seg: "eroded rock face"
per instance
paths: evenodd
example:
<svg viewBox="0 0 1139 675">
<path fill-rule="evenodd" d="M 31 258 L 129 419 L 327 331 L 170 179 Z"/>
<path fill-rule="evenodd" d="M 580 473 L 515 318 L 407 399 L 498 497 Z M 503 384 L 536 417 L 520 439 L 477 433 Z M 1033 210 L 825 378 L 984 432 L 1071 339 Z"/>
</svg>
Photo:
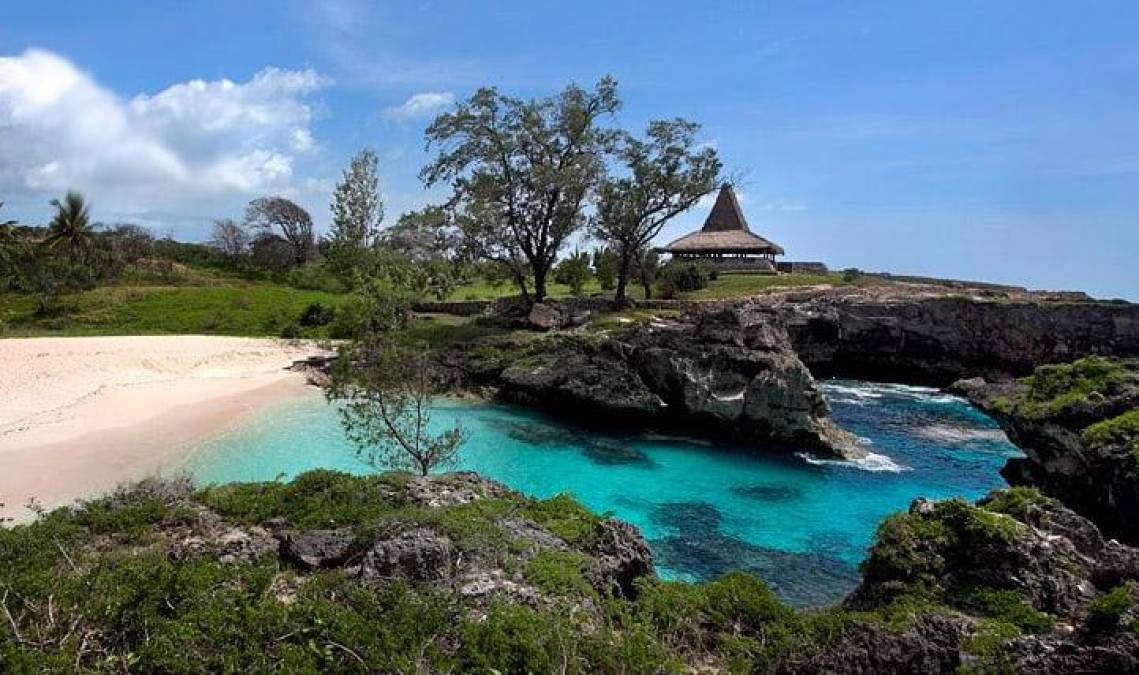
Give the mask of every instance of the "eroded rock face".
<svg viewBox="0 0 1139 675">
<path fill-rule="evenodd" d="M 1121 302 L 1059 301 L 1030 297 L 984 297 L 945 292 L 929 293 L 896 290 L 888 293 L 820 293 L 811 298 L 768 299 L 784 316 L 797 353 L 817 377 L 837 376 L 944 386 L 962 377 L 1024 375 L 1041 363 L 1069 361 L 1092 354 L 1139 356 L 1139 305 Z"/>
<path fill-rule="evenodd" d="M 1091 519 L 1110 536 L 1134 543 L 1139 541 L 1139 433 L 1133 425 L 1112 422 L 1139 411 L 1139 360 L 1085 359 L 1074 363 L 1040 368 L 1028 379 L 991 382 L 978 378 L 959 381 L 950 388 L 996 418 L 1011 440 L 1024 450 L 1026 457 L 1009 459 L 1001 474 L 1013 485 L 1034 485 Z M 1106 424 L 1113 430 L 1097 433 L 1094 427 Z"/>
<path fill-rule="evenodd" d="M 353 552 L 356 536 L 351 528 L 340 528 L 338 529 L 320 529 L 297 532 L 289 531 L 278 533 L 277 537 L 280 542 L 281 556 L 307 568 L 323 568 L 344 565 Z"/>
<path fill-rule="evenodd" d="M 447 535 L 428 528 L 414 528 L 379 540 L 365 556 L 361 568 L 361 574 L 364 578 L 401 579 L 412 581 L 427 581 L 451 578 L 454 561 L 454 545 Z"/>
<path fill-rule="evenodd" d="M 1029 489 L 998 491 L 974 505 L 960 500 L 937 502 L 916 500 L 907 514 L 886 521 L 863 567 L 865 580 L 846 603 L 852 609 L 875 612 L 899 601 L 935 603 L 939 609 L 925 611 L 923 622 L 944 614 L 942 622 L 929 632 L 919 623 L 902 632 L 868 635 L 866 625 L 844 636 L 833 649 L 817 657 L 828 663 L 840 654 L 849 663 L 882 667 L 895 662 L 894 655 L 913 654 L 929 666 L 915 669 L 919 672 L 935 672 L 964 665 L 986 672 L 1002 663 L 1018 672 L 1132 672 L 1139 661 L 1139 635 L 1132 629 L 1133 614 L 1139 611 L 1138 587 L 1129 585 L 1139 580 L 1139 550 L 1103 538 L 1095 524 L 1054 500 Z M 991 629 L 993 620 L 1024 636 L 1003 639 L 988 637 L 999 644 L 978 652 L 974 639 Z M 875 641 L 886 649 L 867 650 Z M 838 672 L 857 672 L 849 667 L 837 667 Z"/>
<path fill-rule="evenodd" d="M 636 579 L 654 574 L 653 556 L 639 530 L 628 523 L 613 519 L 609 519 L 602 522 L 595 536 L 596 543 L 591 550 L 593 557 L 590 570 L 590 576 L 595 586 L 604 592 L 611 592 L 631 598 L 636 596 L 634 583 Z"/>
<path fill-rule="evenodd" d="M 830 455 L 851 456 L 862 454 L 854 438 L 833 424 L 826 402 L 810 373 L 794 352 L 778 315 L 766 307 L 744 306 L 697 313 L 691 321 L 663 323 L 629 329 L 613 336 L 561 335 L 513 350 L 504 347 L 505 357 L 491 366 L 467 354 L 450 354 L 447 361 L 479 384 L 495 386 L 505 399 L 540 406 L 567 416 L 594 423 L 605 422 L 638 427 L 653 426 L 691 434 L 747 443 L 773 443 Z"/>
</svg>

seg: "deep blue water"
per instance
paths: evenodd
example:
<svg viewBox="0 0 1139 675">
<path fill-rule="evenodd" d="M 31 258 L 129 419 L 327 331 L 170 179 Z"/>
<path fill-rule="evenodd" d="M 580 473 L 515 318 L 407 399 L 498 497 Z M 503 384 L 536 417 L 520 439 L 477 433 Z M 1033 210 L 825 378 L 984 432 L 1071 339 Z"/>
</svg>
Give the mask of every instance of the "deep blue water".
<svg viewBox="0 0 1139 675">
<path fill-rule="evenodd" d="M 993 421 L 961 400 L 932 389 L 836 380 L 823 385 L 838 422 L 867 441 L 872 456 L 862 463 L 820 462 L 807 457 L 754 454 L 677 438 L 603 435 L 569 426 L 533 411 L 492 404 L 440 401 L 434 415 L 440 426 L 458 421 L 471 435 L 456 468 L 475 470 L 539 498 L 569 491 L 594 510 L 612 513 L 639 526 L 651 544 L 662 576 L 692 580 L 708 579 L 730 569 L 749 569 L 764 579 L 785 599 L 800 606 L 831 602 L 852 589 L 859 579 L 857 569 L 879 521 L 889 513 L 906 508 L 914 497 L 977 497 L 1004 483 L 997 472 L 1007 458 L 1018 454 Z M 185 468 L 200 481 L 272 480 L 320 466 L 365 473 L 343 436 L 335 410 L 316 392 L 260 410 L 242 425 L 201 445 Z"/>
</svg>

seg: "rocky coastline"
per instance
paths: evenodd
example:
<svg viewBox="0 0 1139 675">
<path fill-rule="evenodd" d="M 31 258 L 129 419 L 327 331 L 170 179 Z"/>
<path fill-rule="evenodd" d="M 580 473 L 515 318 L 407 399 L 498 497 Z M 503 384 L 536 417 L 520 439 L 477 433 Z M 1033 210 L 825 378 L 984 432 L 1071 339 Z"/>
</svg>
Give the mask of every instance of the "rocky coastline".
<svg viewBox="0 0 1139 675">
<path fill-rule="evenodd" d="M 864 455 L 856 439 L 833 423 L 826 401 L 807 367 L 797 357 L 777 313 L 762 306 L 740 306 L 693 314 L 680 321 L 660 321 L 602 334 L 583 332 L 553 335 L 536 340 L 507 339 L 460 346 L 438 356 L 453 383 L 464 388 L 487 388 L 502 400 L 532 405 L 576 421 L 661 430 L 746 445 L 807 449 L 820 455 L 852 458 Z"/>
</svg>

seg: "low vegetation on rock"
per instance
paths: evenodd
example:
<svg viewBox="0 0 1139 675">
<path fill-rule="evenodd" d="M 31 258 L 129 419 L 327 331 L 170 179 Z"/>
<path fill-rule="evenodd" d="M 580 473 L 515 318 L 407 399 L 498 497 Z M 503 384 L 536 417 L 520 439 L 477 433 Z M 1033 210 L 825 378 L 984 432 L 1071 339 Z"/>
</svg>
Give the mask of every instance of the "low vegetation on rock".
<svg viewBox="0 0 1139 675">
<path fill-rule="evenodd" d="M 959 382 L 954 387 L 982 408 L 992 412 L 1012 440 L 1026 452 L 1026 458 L 1012 458 L 1002 472 L 1013 484 L 1034 485 L 1093 519 L 1108 534 L 1133 543 L 1139 541 L 1139 360 L 1090 356 L 1070 363 L 1042 365 L 1030 376 L 1010 382 L 989 383 L 978 379 Z"/>
<path fill-rule="evenodd" d="M 654 575 L 651 554 L 637 530 L 621 522 L 596 516 L 565 495 L 536 501 L 473 474 L 351 476 L 333 471 L 311 471 L 289 482 L 243 483 L 197 489 L 184 482 L 149 481 L 86 504 L 45 513 L 34 523 L 0 530 L 0 667 L 7 672 L 141 671 L 436 672 L 686 672 L 695 669 L 736 672 L 842 672 L 1025 669 L 1051 673 L 1082 666 L 1123 671 L 1137 667 L 1139 551 L 1103 539 L 1092 524 L 1033 490 L 1000 491 L 981 503 L 921 501 L 883 525 L 866 565 L 867 580 L 844 606 L 802 612 L 786 606 L 756 577 L 736 572 L 702 584 L 662 581 Z"/>
</svg>

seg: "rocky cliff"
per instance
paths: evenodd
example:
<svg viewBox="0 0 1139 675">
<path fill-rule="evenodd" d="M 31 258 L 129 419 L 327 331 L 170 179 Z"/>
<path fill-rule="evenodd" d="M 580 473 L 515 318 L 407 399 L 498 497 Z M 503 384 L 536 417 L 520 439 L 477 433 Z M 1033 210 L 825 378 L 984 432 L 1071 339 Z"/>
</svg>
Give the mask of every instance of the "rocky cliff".
<svg viewBox="0 0 1139 675">
<path fill-rule="evenodd" d="M 785 320 L 794 349 L 816 377 L 845 377 L 944 386 L 965 377 L 1029 374 L 1037 364 L 1069 361 L 1088 355 L 1139 356 L 1139 304 L 1058 298 L 1046 294 L 949 291 L 895 286 L 882 289 L 842 290 L 775 294 L 755 301 L 777 308 Z"/>
<path fill-rule="evenodd" d="M 1139 665 L 1139 550 L 1105 539 L 1093 523 L 1033 489 L 1020 488 L 996 492 L 974 505 L 961 500 L 914 502 L 908 513 L 889 518 L 880 527 L 876 542 L 863 565 L 864 581 L 846 603 L 847 610 L 875 613 L 885 625 L 861 626 L 844 634 L 834 646 L 806 660 L 806 666 L 832 672 L 948 672 L 964 668 L 970 672 L 1068 673 L 1073 672 L 1135 672 Z"/>
<path fill-rule="evenodd" d="M 1111 536 L 1139 543 L 1139 360 L 1088 357 L 1069 364 L 1039 366 L 1030 377 L 992 382 L 977 378 L 957 382 L 952 388 L 997 419 L 1012 441 L 1024 450 L 1027 456 L 1010 460 L 1001 473 L 1014 485 L 1034 485 L 1092 519 Z"/>
<path fill-rule="evenodd" d="M 582 332 L 531 339 L 486 342 L 475 348 L 468 346 L 441 354 L 441 361 L 463 381 L 493 388 L 501 398 L 537 406 L 577 420 L 659 429 L 743 443 L 774 445 L 831 455 L 852 456 L 862 454 L 853 437 L 833 424 L 824 398 L 806 366 L 797 358 L 778 315 L 768 308 L 751 305 L 695 313 L 690 320 L 659 322 L 604 334 Z"/>
</svg>

